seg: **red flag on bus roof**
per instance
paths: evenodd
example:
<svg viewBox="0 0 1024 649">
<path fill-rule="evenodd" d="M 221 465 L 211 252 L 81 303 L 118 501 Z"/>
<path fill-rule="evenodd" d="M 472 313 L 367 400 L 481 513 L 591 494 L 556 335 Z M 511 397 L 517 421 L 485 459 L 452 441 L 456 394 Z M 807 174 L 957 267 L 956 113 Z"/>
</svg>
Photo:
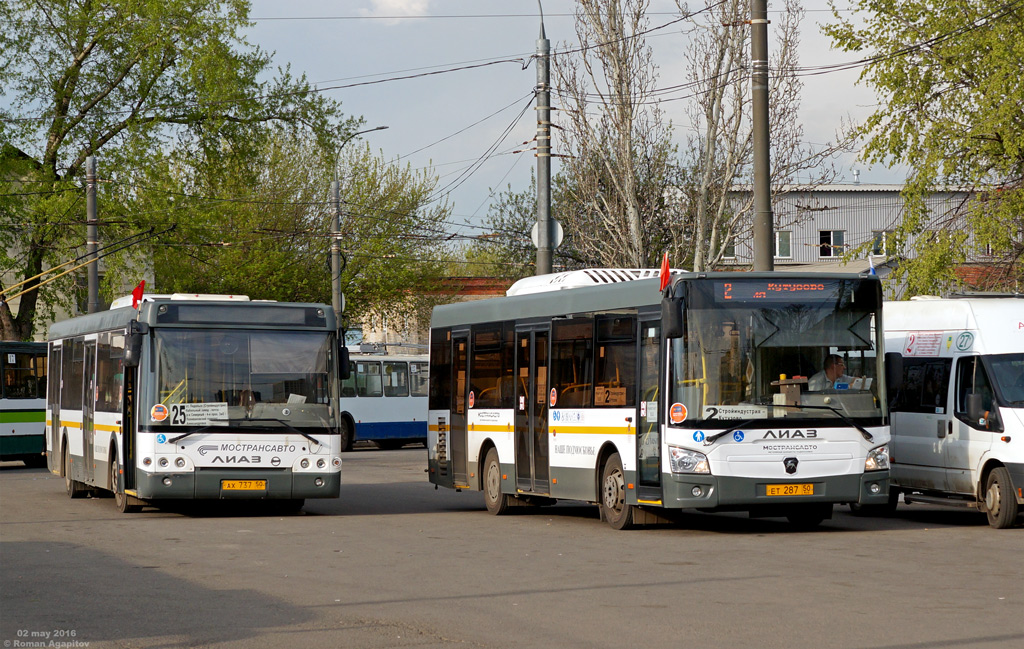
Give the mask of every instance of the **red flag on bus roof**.
<svg viewBox="0 0 1024 649">
<path fill-rule="evenodd" d="M 660 269 L 660 290 L 663 291 L 670 281 L 670 274 L 669 259 L 667 251 L 664 254 Z"/>
<path fill-rule="evenodd" d="M 138 309 L 139 304 L 142 300 L 144 292 L 145 280 L 142 280 L 138 285 L 132 292 L 132 305 L 133 309 Z"/>
</svg>

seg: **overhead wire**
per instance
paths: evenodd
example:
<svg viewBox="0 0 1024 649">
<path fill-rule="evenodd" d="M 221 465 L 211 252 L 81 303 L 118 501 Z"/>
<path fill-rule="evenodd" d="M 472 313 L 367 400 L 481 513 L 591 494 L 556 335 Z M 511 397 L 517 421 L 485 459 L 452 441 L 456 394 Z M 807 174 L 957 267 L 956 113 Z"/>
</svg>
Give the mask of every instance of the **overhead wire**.
<svg viewBox="0 0 1024 649">
<path fill-rule="evenodd" d="M 815 66 L 794 69 L 799 76 L 810 76 L 859 67 L 883 60 L 905 55 L 981 27 L 988 20 L 996 19 L 1010 12 L 1024 0 L 1016 0 L 1001 6 L 989 14 L 955 30 L 906 47 L 898 51 L 854 61 L 824 66 Z M 528 104 L 496 141 L 468 166 L 458 172 L 456 179 L 436 192 L 432 200 L 438 200 L 449 195 L 475 173 L 485 161 L 496 155 L 495 151 L 526 112 Z M 503 58 L 416 74 L 396 76 L 390 78 L 344 85 L 320 87 L 281 95 L 317 92 L 416 78 L 510 62 L 521 62 L 522 59 Z M 488 116 L 433 143 L 399 157 L 399 159 L 413 155 L 462 133 L 518 103 L 521 99 Z M 724 2 L 719 2 L 667 23 L 624 38 L 635 38 L 655 32 L 719 6 Z M 707 83 L 709 78 L 657 89 L 655 93 L 663 95 L 690 88 L 700 83 Z M 598 46 L 598 44 L 552 53 L 552 56 L 567 55 Z M 278 204 L 293 204 L 289 202 L 277 203 L 265 201 L 248 200 L 244 202 L 269 205 Z M 239 199 L 229 199 L 210 197 L 192 197 L 211 200 L 239 202 Z M 739 70 L 733 70 L 722 72 L 718 77 L 727 79 Z M 660 101 L 675 101 L 693 96 L 667 98 Z M 37 194 L 33 193 L 6 194 L 10 196 Z M 50 191 L 69 191 L 73 188 Z M 276 95 L 262 95 L 266 98 Z"/>
</svg>

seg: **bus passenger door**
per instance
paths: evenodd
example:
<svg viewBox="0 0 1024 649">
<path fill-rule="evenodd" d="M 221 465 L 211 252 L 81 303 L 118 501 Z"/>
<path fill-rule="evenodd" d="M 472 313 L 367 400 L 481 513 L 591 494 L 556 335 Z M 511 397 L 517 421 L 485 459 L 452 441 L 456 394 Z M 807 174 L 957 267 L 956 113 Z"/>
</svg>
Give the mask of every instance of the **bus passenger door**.
<svg viewBox="0 0 1024 649">
<path fill-rule="evenodd" d="M 62 354 L 63 348 L 61 344 L 51 344 L 47 370 L 47 412 L 46 417 L 50 422 L 47 434 L 48 467 L 53 472 L 59 473 L 61 460 L 60 431 L 61 433 L 60 409 Z"/>
<path fill-rule="evenodd" d="M 95 479 L 95 459 L 94 454 L 95 440 L 94 412 L 96 393 L 95 362 L 96 358 L 96 339 L 85 341 L 85 351 L 83 375 L 82 429 L 83 437 L 84 469 L 85 473 L 84 480 L 91 485 Z"/>
<path fill-rule="evenodd" d="M 468 332 L 452 333 L 452 402 L 448 436 L 451 468 L 455 487 L 468 487 L 467 468 L 467 403 L 468 383 L 467 379 L 468 361 Z"/>
<path fill-rule="evenodd" d="M 550 493 L 549 476 L 548 427 L 547 423 L 548 407 L 548 345 L 549 333 L 545 325 L 544 329 L 516 330 L 515 446 L 516 478 L 517 489 L 521 492 L 543 494 Z"/>
<path fill-rule="evenodd" d="M 660 376 L 661 357 L 660 330 L 661 324 L 659 320 L 643 320 L 639 322 L 638 389 L 640 397 L 637 401 L 636 425 L 637 435 L 638 481 L 638 500 L 651 504 L 662 504 L 661 466 Z"/>
</svg>

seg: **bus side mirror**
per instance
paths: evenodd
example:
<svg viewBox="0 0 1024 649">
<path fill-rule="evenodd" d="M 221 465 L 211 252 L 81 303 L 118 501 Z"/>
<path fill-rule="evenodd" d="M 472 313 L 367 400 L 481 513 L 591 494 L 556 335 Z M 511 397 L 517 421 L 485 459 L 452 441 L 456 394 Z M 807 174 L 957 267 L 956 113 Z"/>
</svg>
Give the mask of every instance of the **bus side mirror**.
<svg viewBox="0 0 1024 649">
<path fill-rule="evenodd" d="M 675 300 L 666 296 L 661 302 L 662 311 L 661 315 L 662 327 L 666 339 L 673 339 L 682 337 L 683 333 L 682 321 L 681 300 Z"/>
<path fill-rule="evenodd" d="M 887 389 L 890 393 L 894 393 L 902 388 L 904 375 L 903 362 L 903 358 L 901 354 L 897 352 L 888 352 L 884 354 L 885 376 Z"/>
<path fill-rule="evenodd" d="M 149 332 L 149 324 L 134 320 L 130 323 L 126 339 L 126 344 L 123 361 L 124 367 L 138 367 L 141 361 L 143 344 L 146 336 Z"/>
<path fill-rule="evenodd" d="M 350 360 L 348 347 L 344 346 L 343 337 L 341 344 L 339 344 L 338 356 L 339 378 L 342 380 L 347 380 L 350 376 Z"/>
</svg>

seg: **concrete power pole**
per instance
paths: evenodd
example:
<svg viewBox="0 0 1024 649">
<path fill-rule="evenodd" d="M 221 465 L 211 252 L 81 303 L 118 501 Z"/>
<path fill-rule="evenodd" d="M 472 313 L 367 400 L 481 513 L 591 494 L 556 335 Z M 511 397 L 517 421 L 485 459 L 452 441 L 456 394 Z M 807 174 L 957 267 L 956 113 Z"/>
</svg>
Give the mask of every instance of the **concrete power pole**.
<svg viewBox="0 0 1024 649">
<path fill-rule="evenodd" d="M 342 141 L 336 152 L 333 171 L 334 179 L 331 186 L 332 198 L 332 208 L 330 252 L 331 282 L 332 308 L 335 314 L 337 322 L 340 326 L 342 313 L 344 309 L 344 300 L 341 288 L 341 272 L 342 268 L 341 255 L 341 234 L 340 230 L 341 216 L 340 180 L 338 172 L 342 150 L 346 144 L 357 136 L 376 131 L 388 129 L 389 127 L 385 125 L 359 131 L 351 134 Z"/>
<path fill-rule="evenodd" d="M 774 234 L 770 187 L 770 135 L 769 131 L 768 36 L 767 0 L 751 0 L 752 107 L 753 150 L 754 162 L 754 214 L 753 232 L 754 254 L 753 271 L 774 271 Z"/>
<path fill-rule="evenodd" d="M 98 230 L 96 192 L 96 160 L 94 156 L 88 156 L 86 160 L 86 198 L 87 220 L 87 261 L 91 262 L 87 267 L 87 312 L 91 314 L 100 311 L 98 292 L 99 288 L 97 251 L 98 245 Z"/>
<path fill-rule="evenodd" d="M 336 323 L 341 323 L 341 317 L 343 310 L 341 284 L 340 222 L 341 218 L 340 180 L 336 179 L 331 183 L 332 203 L 332 209 L 330 252 L 332 306 L 336 319 Z M 335 167 L 335 175 L 337 175 L 337 161 Z"/>
<path fill-rule="evenodd" d="M 540 32 L 537 42 L 537 177 L 537 238 L 536 275 L 551 274 L 552 268 L 551 221 L 551 196 L 550 192 L 551 180 L 551 143 L 549 59 L 550 45 L 545 33 L 542 12 Z"/>
</svg>

